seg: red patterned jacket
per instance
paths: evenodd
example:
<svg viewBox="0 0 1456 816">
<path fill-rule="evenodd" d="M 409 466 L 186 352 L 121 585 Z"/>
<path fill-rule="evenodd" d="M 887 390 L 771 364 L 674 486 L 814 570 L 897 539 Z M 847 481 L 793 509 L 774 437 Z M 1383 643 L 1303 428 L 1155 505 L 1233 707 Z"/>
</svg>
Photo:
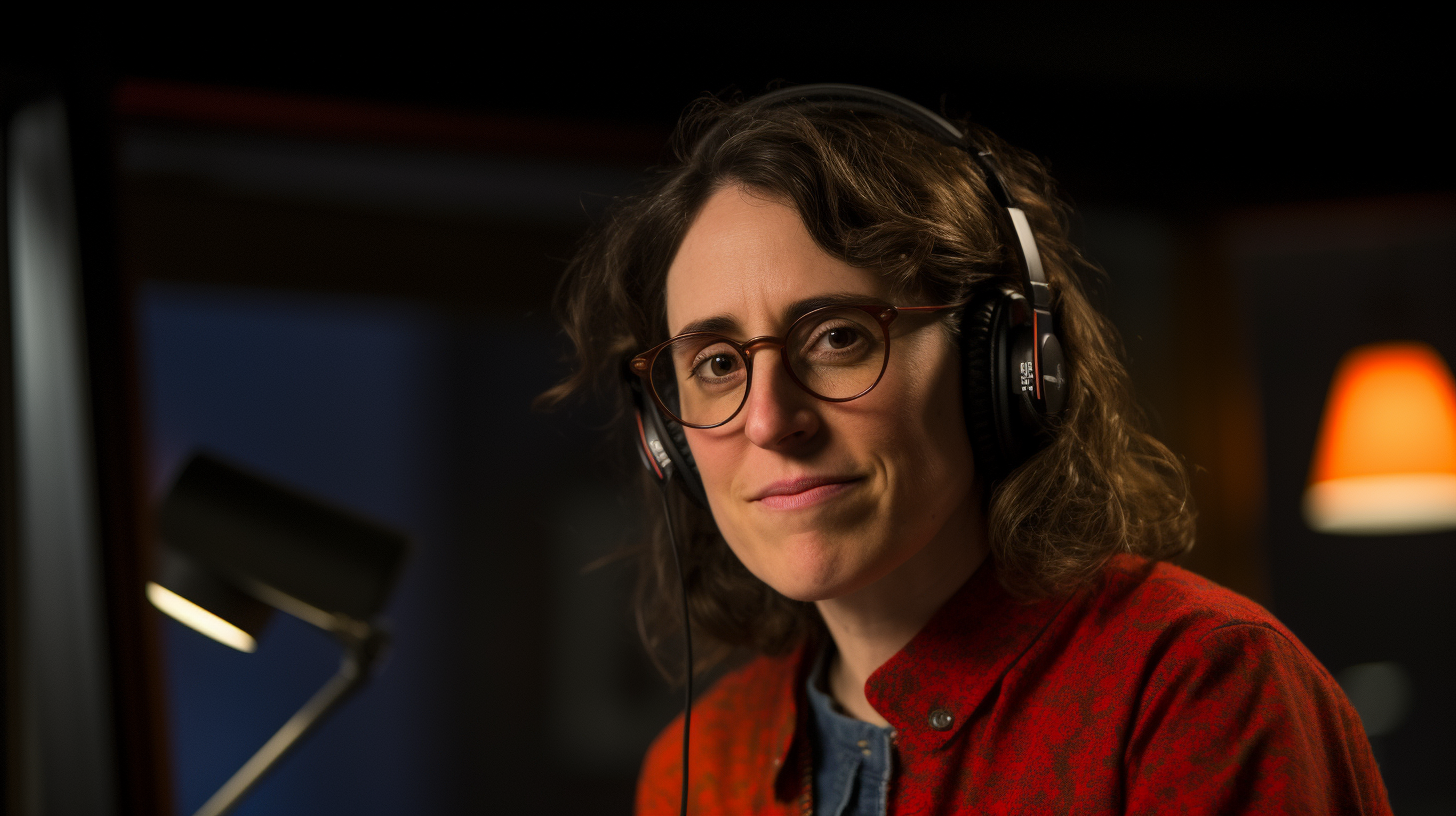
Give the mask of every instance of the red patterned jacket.
<svg viewBox="0 0 1456 816">
<path fill-rule="evenodd" d="M 867 700 L 897 729 L 889 814 L 1161 813 L 1390 813 L 1387 796 L 1359 719 L 1334 680 L 1297 639 L 1259 605 L 1179 568 L 1120 556 L 1095 583 L 1070 596 L 1027 605 L 1015 602 L 1001 589 L 989 559 L 907 645 L 868 679 Z M 801 814 L 811 809 L 804 678 L 810 654 L 805 647 L 787 658 L 758 658 L 717 683 L 694 707 L 689 812 L 693 814 Z M 640 774 L 637 813 L 675 815 L 680 805 L 681 716 L 653 742 Z"/>
</svg>

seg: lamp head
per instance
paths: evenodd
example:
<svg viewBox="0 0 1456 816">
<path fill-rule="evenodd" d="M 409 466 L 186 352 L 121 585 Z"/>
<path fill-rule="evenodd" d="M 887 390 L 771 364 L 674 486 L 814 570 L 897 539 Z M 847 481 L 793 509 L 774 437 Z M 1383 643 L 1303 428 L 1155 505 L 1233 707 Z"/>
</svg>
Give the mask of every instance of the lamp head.
<svg viewBox="0 0 1456 816">
<path fill-rule="evenodd" d="M 148 597 L 162 610 L 213 637 L 247 651 L 275 607 L 341 636 L 360 638 L 385 605 L 409 546 L 405 535 L 285 487 L 207 454 L 196 454 L 188 461 L 163 503 L 158 518 L 162 557 L 156 580 L 148 585 Z"/>
<path fill-rule="evenodd" d="M 1319 532 L 1347 534 L 1382 534 L 1426 532 L 1456 527 L 1456 389 L 1450 370 L 1434 348 L 1420 343 L 1382 343 L 1354 349 L 1341 361 L 1330 390 L 1304 504 L 1306 519 Z"/>
</svg>

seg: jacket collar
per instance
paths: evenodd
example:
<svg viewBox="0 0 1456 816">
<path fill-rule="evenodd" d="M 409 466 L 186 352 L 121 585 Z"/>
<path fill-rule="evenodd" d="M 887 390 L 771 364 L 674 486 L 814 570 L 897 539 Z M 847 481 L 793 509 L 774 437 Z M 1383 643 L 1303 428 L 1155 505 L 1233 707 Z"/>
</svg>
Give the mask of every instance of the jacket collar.
<svg viewBox="0 0 1456 816">
<path fill-rule="evenodd" d="M 963 586 L 944 604 L 910 642 L 869 677 L 866 688 L 867 701 L 897 729 L 897 744 L 908 750 L 934 750 L 943 746 L 969 721 L 973 712 L 1012 666 L 1039 638 L 1070 598 L 1063 596 L 1030 603 L 1018 602 L 1001 586 L 993 559 L 989 556 Z"/>
<path fill-rule="evenodd" d="M 1008 670 L 1034 644 L 1069 600 L 1069 595 L 1025 604 L 1016 600 L 1000 585 L 993 558 L 989 556 L 971 577 L 945 603 L 910 642 L 871 675 L 865 688 L 868 701 L 896 730 L 896 744 L 908 751 L 932 751 L 944 746 L 970 719 L 972 714 Z M 802 685 L 816 655 L 816 644 L 806 643 L 800 647 L 793 661 L 797 668 L 782 690 L 782 699 L 792 704 L 793 718 L 782 717 L 775 787 L 782 797 L 801 786 L 802 758 L 807 755 L 807 705 Z"/>
<path fill-rule="evenodd" d="M 804 690 L 808 675 L 812 669 L 823 634 L 807 637 L 789 657 L 786 664 L 795 668 L 792 672 L 780 672 L 778 676 L 784 684 L 777 695 L 779 706 L 767 721 L 773 723 L 776 731 L 770 744 L 778 746 L 773 762 L 774 769 L 773 788 L 776 797 L 781 801 L 791 801 L 796 798 L 808 803 L 808 789 L 812 784 L 812 752 L 808 742 L 809 718 L 811 714 Z"/>
</svg>

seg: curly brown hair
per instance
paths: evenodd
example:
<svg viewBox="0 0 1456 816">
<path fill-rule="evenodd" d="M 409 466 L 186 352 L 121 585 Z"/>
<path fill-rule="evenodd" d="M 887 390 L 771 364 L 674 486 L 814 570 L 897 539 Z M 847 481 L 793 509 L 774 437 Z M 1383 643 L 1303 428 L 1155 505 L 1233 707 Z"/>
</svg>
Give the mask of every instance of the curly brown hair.
<svg viewBox="0 0 1456 816">
<path fill-rule="evenodd" d="M 625 429 L 631 426 L 624 361 L 667 337 L 664 280 L 679 245 L 705 200 L 723 187 L 737 185 L 793 204 L 819 247 L 848 264 L 887 275 L 897 292 L 916 293 L 940 304 L 961 301 L 988 287 L 1020 287 L 1018 269 L 986 181 L 970 155 L 894 118 L 862 112 L 727 104 L 710 98 L 688 111 L 675 136 L 676 162 L 658 171 L 643 192 L 620 200 L 571 262 L 558 297 L 558 312 L 578 354 L 574 374 L 542 397 L 549 404 L 593 385 L 609 387 L 617 395 Z M 1002 581 L 1013 594 L 1028 599 L 1070 590 L 1091 578 L 1116 553 L 1135 553 L 1159 560 L 1181 555 L 1193 545 L 1193 516 L 1185 472 L 1178 458 L 1146 431 L 1133 402 L 1114 329 L 1088 302 L 1080 277 L 1095 272 L 1068 240 L 1067 209 L 1041 163 L 981 129 L 971 128 L 972 143 L 996 155 L 1005 182 L 1032 225 L 1051 289 L 1058 332 L 1067 360 L 1067 400 L 1045 447 L 986 490 L 989 543 Z M 734 556 L 706 510 L 675 489 L 669 498 L 679 533 L 699 670 L 738 649 L 781 655 L 822 625 L 812 604 L 787 599 L 755 577 Z M 665 521 L 658 519 L 642 547 L 637 602 L 639 630 L 661 669 L 680 621 L 677 582 Z M 644 471 L 644 494 L 654 490 Z"/>
</svg>

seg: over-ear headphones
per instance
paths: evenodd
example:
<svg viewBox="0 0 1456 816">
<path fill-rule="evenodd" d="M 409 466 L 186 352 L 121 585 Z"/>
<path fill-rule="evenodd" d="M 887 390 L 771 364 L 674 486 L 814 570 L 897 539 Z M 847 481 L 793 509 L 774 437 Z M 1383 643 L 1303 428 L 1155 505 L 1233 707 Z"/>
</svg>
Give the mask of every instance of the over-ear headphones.
<svg viewBox="0 0 1456 816">
<path fill-rule="evenodd" d="M 986 185 L 998 205 L 1002 230 L 1018 266 L 1019 292 L 994 285 L 974 297 L 961 313 L 962 383 L 967 429 L 984 486 L 994 484 L 1048 443 L 1050 424 L 1063 408 L 1067 392 L 1063 356 L 1052 316 L 1052 295 L 1033 234 L 1025 215 L 1002 178 L 993 155 L 975 145 L 954 125 L 926 108 L 894 94 L 854 85 L 817 84 L 780 89 L 745 103 L 752 110 L 785 107 L 872 113 L 903 121 L 943 143 L 965 150 L 982 172 Z M 644 465 L 664 484 L 676 476 L 690 497 L 706 508 L 706 495 L 682 426 L 665 418 L 645 393 L 638 377 L 629 376 Z M 712 129 L 700 142 L 715 137 Z"/>
<path fill-rule="evenodd" d="M 676 477 L 691 498 L 704 508 L 708 506 L 705 489 L 703 485 L 682 426 L 667 419 L 647 395 L 640 379 L 631 375 L 629 384 L 637 425 L 639 444 L 638 452 L 644 464 L 659 482 L 664 485 Z"/>
</svg>

